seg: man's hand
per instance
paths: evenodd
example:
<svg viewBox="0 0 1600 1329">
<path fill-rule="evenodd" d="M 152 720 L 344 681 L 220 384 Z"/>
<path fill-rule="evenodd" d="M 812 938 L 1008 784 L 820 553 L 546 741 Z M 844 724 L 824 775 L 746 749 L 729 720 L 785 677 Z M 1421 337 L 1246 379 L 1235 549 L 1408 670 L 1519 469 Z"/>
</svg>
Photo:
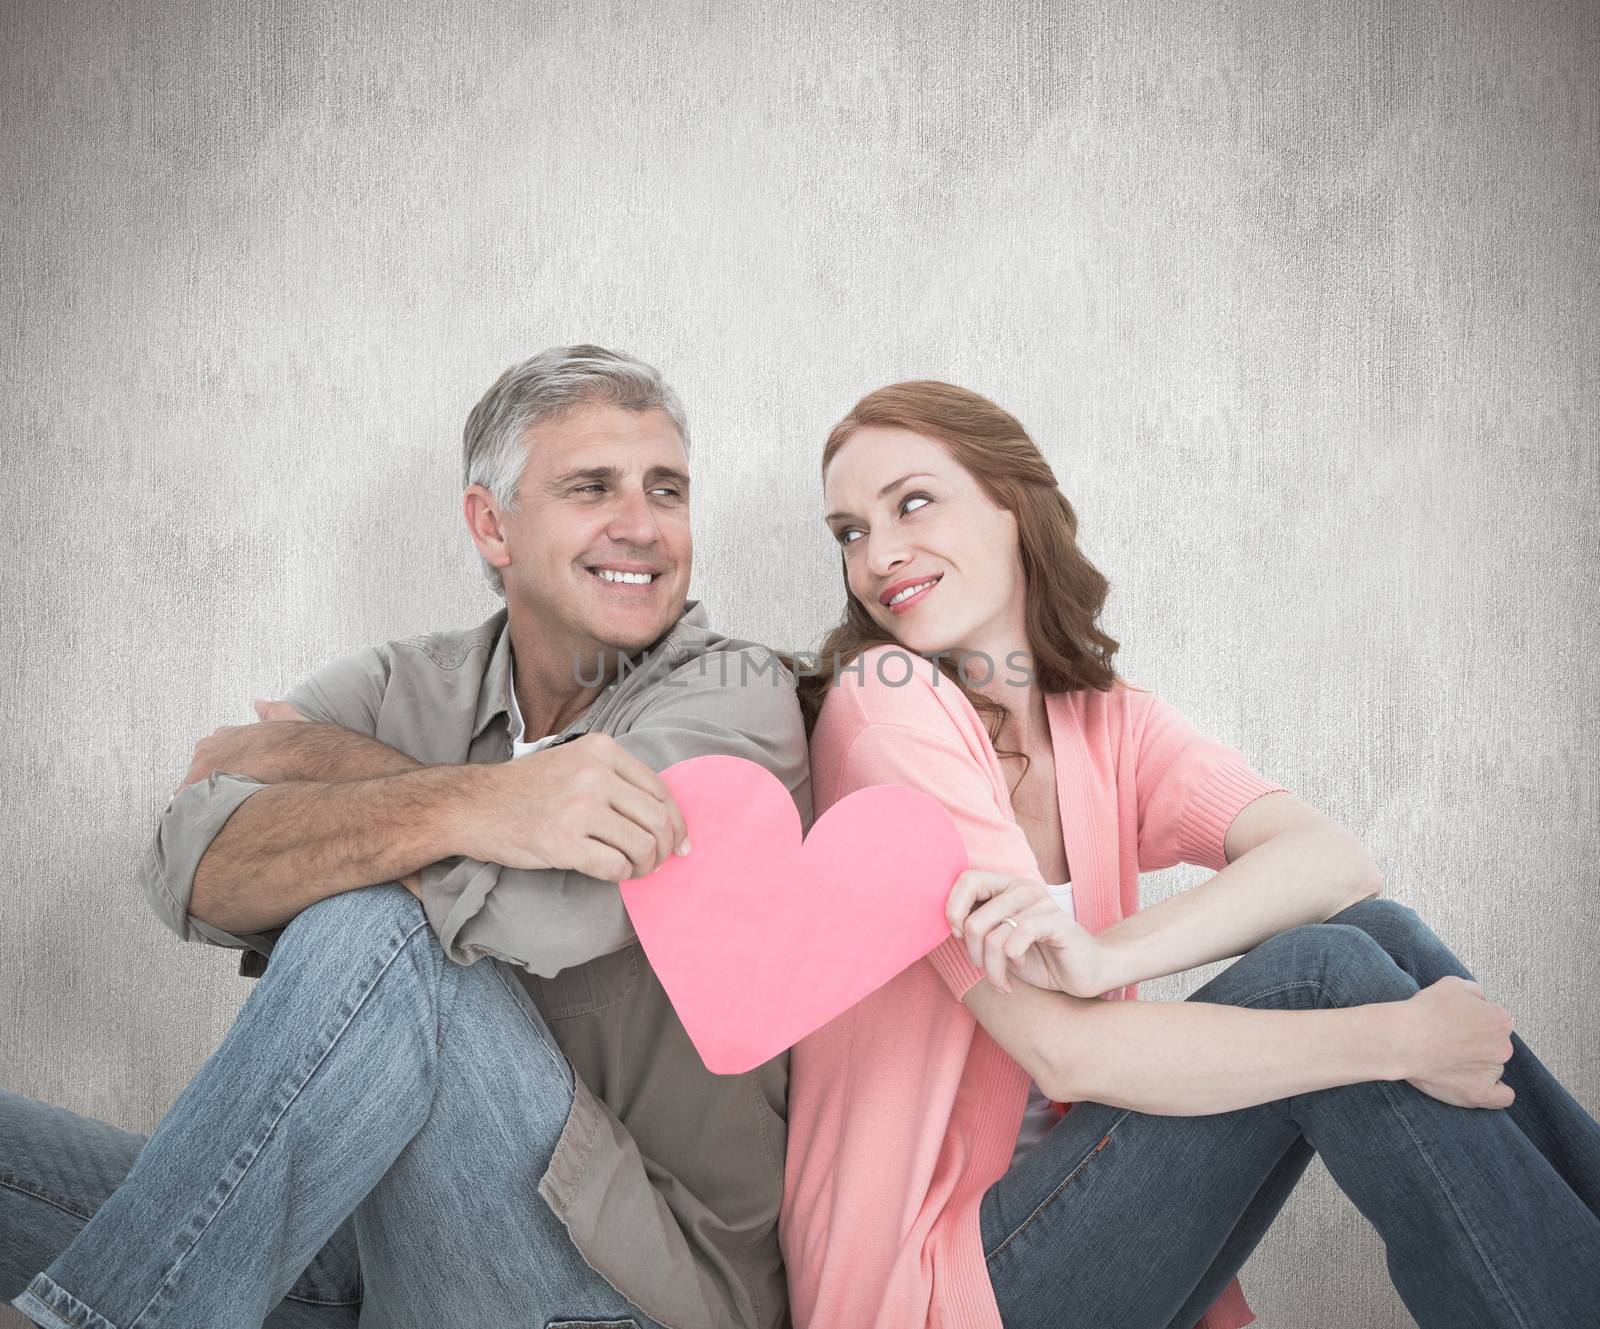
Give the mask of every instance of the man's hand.
<svg viewBox="0 0 1600 1329">
<path fill-rule="evenodd" d="M 179 792 L 190 785 L 205 780 L 218 770 L 244 771 L 266 783 L 286 777 L 287 772 L 279 772 L 270 759 L 279 734 L 272 726 L 285 721 L 308 722 L 308 718 L 287 702 L 258 699 L 252 703 L 259 723 L 233 726 L 221 726 L 199 741 L 194 747 L 188 772 L 178 787 Z"/>
<path fill-rule="evenodd" d="M 461 806 L 463 851 L 469 857 L 519 869 L 568 868 L 611 882 L 648 875 L 675 851 L 685 855 L 689 849 L 683 817 L 662 779 L 607 734 L 590 735 L 509 761 L 474 767 L 474 777 L 483 783 Z"/>
</svg>

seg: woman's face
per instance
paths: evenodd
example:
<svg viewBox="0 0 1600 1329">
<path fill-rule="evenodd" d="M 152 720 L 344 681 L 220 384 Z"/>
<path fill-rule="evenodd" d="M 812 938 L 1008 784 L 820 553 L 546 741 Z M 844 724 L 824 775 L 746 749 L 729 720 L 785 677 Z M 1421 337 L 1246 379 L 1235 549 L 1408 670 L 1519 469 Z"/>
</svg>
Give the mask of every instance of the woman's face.
<svg viewBox="0 0 1600 1329">
<path fill-rule="evenodd" d="M 824 475 L 826 522 L 843 551 L 849 589 L 883 630 L 912 651 L 926 653 L 949 650 L 1000 652 L 1024 648 L 1023 580 L 1015 515 L 994 503 L 940 441 L 899 427 L 863 426 L 838 450 Z M 996 673 L 1007 666 L 1004 658 L 991 658 Z"/>
</svg>

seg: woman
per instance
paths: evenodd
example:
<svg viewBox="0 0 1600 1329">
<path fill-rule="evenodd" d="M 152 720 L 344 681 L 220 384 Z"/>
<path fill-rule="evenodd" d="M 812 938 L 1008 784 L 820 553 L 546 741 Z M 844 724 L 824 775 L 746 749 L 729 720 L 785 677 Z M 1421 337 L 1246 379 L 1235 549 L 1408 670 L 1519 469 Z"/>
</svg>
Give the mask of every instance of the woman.
<svg viewBox="0 0 1600 1329">
<path fill-rule="evenodd" d="M 1354 837 L 1265 778 L 1158 698 L 1118 679 L 1110 663 L 1118 644 L 1096 626 L 1108 584 L 1075 546 L 1076 516 L 1020 423 L 987 399 L 947 384 L 913 381 L 868 394 L 830 434 L 822 457 L 828 525 L 842 549 L 846 618 L 827 638 L 811 696 L 813 787 L 818 813 L 857 787 L 890 782 L 924 788 L 953 814 L 977 871 L 964 873 L 949 898 L 950 939 L 792 1050 L 788 1156 L 780 1229 L 797 1326 L 1228 1329 L 1254 1320 L 1234 1278 L 1316 1151 L 1385 1240 L 1393 1283 L 1422 1327 L 1595 1325 L 1600 1293 L 1600 1129 L 1526 1048 L 1449 951 L 1410 910 L 1380 898 L 1380 872 Z M 1127 1002 L 1137 982 L 1238 954 L 1243 956 L 1184 1003 Z M 1218 870 L 1205 884 L 1137 913 L 1137 875 L 1183 860 Z"/>
</svg>

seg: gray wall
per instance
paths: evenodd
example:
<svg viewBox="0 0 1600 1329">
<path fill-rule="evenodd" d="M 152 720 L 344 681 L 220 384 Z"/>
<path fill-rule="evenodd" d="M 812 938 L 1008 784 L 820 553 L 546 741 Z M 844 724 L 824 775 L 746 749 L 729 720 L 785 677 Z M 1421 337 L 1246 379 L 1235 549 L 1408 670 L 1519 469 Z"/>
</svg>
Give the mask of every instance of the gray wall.
<svg viewBox="0 0 1600 1329">
<path fill-rule="evenodd" d="M 199 735 L 353 645 L 481 619 L 493 610 L 459 516 L 458 435 L 466 410 L 503 365 L 550 343 L 593 338 L 655 360 L 683 390 L 697 434 L 697 592 L 725 626 L 787 646 L 813 644 L 842 603 L 815 471 L 825 429 L 866 389 L 906 376 L 939 376 L 985 391 L 1019 414 L 1047 450 L 1114 590 L 1107 617 L 1124 670 L 1363 837 L 1388 874 L 1388 892 L 1421 908 L 1591 1111 L 1600 1105 L 1591 950 L 1597 931 L 1597 382 L 1597 13 L 1589 3 L 793 4 L 789 6 L 127 3 L 23 2 L 4 7 L 0 403 L 7 499 L 0 508 L 1 742 L 0 1032 L 5 1086 L 148 1132 L 221 1037 L 248 991 L 229 953 L 182 945 L 149 915 L 130 872 Z M 1244 1273 L 1267 1329 L 1405 1325 L 1375 1236 L 1317 1165 Z M 1156 895 L 1204 877 L 1182 868 L 1149 883 Z"/>
</svg>

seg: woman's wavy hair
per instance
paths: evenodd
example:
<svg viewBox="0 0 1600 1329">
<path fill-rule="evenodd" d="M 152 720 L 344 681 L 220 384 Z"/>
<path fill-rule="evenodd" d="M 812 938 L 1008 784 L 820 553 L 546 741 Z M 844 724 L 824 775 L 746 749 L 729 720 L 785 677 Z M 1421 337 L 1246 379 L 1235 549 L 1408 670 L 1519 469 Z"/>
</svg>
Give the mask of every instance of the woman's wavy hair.
<svg viewBox="0 0 1600 1329">
<path fill-rule="evenodd" d="M 1045 458 L 1015 416 L 979 394 L 941 381 L 907 381 L 880 388 L 863 397 L 830 431 L 821 457 L 823 473 L 842 447 L 861 427 L 898 427 L 938 440 L 972 476 L 994 503 L 1015 514 L 1026 589 L 1025 620 L 1034 676 L 1045 693 L 1091 688 L 1104 692 L 1121 683 L 1111 663 L 1120 644 L 1097 625 L 1110 585 L 1077 545 L 1077 516 Z M 798 676 L 800 699 L 809 733 L 839 669 L 873 646 L 895 643 L 849 590 L 847 573 L 845 618 L 823 638 L 817 670 L 792 667 Z M 992 743 L 996 742 L 1007 711 L 966 684 L 958 663 L 941 652 L 933 661 L 960 689 L 984 719 Z"/>
</svg>

